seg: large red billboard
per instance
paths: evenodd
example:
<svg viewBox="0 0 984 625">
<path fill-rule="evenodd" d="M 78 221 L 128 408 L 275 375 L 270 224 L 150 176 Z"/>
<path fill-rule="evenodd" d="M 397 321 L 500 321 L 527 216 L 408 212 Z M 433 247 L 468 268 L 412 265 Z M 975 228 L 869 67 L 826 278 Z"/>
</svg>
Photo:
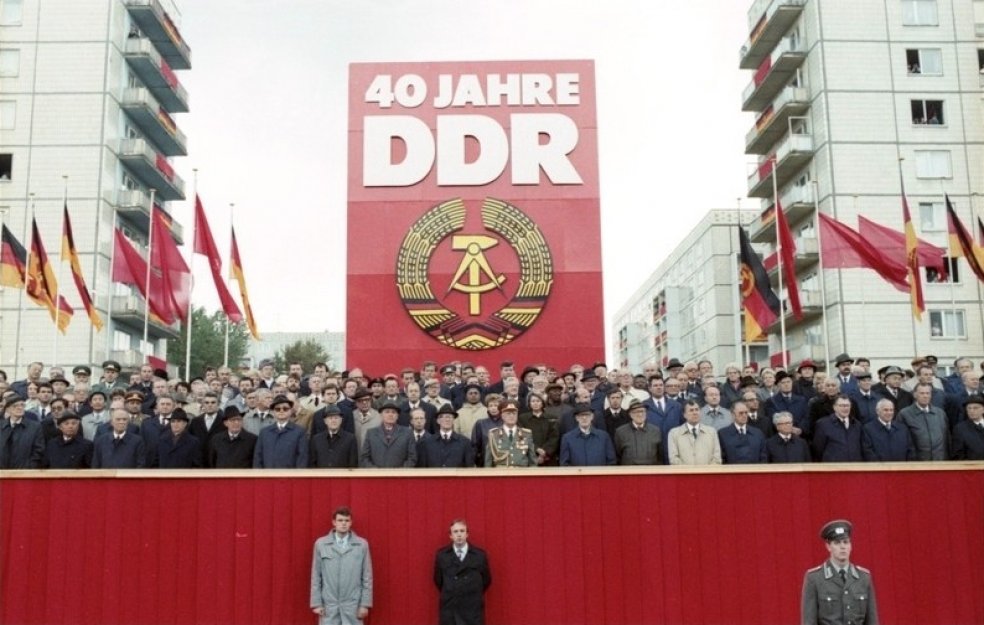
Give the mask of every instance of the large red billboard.
<svg viewBox="0 0 984 625">
<path fill-rule="evenodd" d="M 445 362 L 456 360 L 491 365 L 507 359 L 522 364 L 542 363 L 561 368 L 604 358 L 604 344 L 594 67 L 592 61 L 500 61 L 492 62 L 390 63 L 350 65 L 347 284 L 347 365 L 378 374 L 430 360 Z"/>
</svg>

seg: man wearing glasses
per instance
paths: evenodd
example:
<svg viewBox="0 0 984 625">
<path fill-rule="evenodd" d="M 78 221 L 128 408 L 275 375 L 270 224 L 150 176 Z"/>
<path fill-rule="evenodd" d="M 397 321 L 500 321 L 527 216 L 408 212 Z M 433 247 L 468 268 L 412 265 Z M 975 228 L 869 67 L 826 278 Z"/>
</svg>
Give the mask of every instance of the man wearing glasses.
<svg viewBox="0 0 984 625">
<path fill-rule="evenodd" d="M 270 405 L 274 416 L 274 423 L 261 430 L 255 449 L 253 463 L 253 468 L 305 468 L 308 464 L 308 446 L 304 430 L 290 421 L 293 402 L 283 395 L 278 395 Z"/>
<path fill-rule="evenodd" d="M 209 468 L 209 443 L 212 437 L 227 430 L 223 417 L 219 412 L 219 395 L 208 391 L 201 401 L 202 414 L 192 419 L 187 431 L 201 442 L 201 466 Z"/>
<path fill-rule="evenodd" d="M 773 414 L 773 423 L 778 433 L 767 440 L 766 445 L 769 463 L 803 463 L 811 461 L 811 456 L 807 442 L 794 433 L 794 417 L 790 412 L 780 411 Z"/>
</svg>

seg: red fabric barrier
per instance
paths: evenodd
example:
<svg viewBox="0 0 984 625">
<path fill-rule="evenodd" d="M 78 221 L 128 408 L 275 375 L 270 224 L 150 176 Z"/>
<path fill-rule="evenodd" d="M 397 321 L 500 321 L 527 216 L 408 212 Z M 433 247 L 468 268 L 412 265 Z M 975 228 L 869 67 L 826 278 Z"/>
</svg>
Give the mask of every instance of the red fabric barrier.
<svg viewBox="0 0 984 625">
<path fill-rule="evenodd" d="M 170 478 L 3 479 L 0 483 L 0 623 L 208 624 L 315 623 L 308 607 L 311 543 L 329 529 L 331 509 L 346 503 L 354 509 L 354 529 L 370 541 L 375 568 L 375 603 L 369 625 L 435 623 L 437 595 L 430 578 L 434 551 L 445 543 L 451 518 L 466 517 L 473 541 L 488 551 L 494 577 L 488 599 L 488 623 L 543 624 L 578 623 L 775 624 L 797 622 L 803 573 L 827 555 L 816 533 L 823 522 L 842 516 L 855 522 L 854 561 L 873 570 L 882 620 L 896 625 L 977 624 L 984 622 L 984 593 L 980 583 L 984 549 L 984 471 L 970 466 L 960 470 L 759 473 L 550 475 L 530 477 L 417 474 L 399 478 L 307 473 L 296 477 Z"/>
</svg>

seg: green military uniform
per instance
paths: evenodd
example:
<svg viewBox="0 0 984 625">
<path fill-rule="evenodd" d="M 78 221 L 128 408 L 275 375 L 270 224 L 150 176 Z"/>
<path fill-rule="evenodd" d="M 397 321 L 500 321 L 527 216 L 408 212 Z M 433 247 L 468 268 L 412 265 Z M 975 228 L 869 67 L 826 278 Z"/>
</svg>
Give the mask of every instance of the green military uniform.
<svg viewBox="0 0 984 625">
<path fill-rule="evenodd" d="M 537 458 L 532 431 L 526 428 L 516 427 L 512 442 L 503 426 L 489 430 L 487 447 L 485 455 L 485 467 L 537 466 Z"/>
<path fill-rule="evenodd" d="M 803 625 L 878 625 L 877 609 L 871 576 L 868 570 L 850 563 L 845 571 L 845 577 L 843 581 L 836 567 L 828 560 L 822 565 L 808 570 L 805 576 L 803 590 L 802 619 Z"/>
<path fill-rule="evenodd" d="M 518 421 L 522 427 L 531 431 L 534 442 L 534 448 L 543 448 L 547 455 L 545 464 L 552 465 L 558 465 L 559 433 L 556 419 L 548 416 L 545 412 L 538 416 L 528 413 L 521 414 Z"/>
<path fill-rule="evenodd" d="M 111 384 L 104 379 L 91 386 L 93 391 L 99 390 L 105 393 L 108 399 L 113 390 L 119 389 L 125 391 L 129 388 L 129 383 L 118 376 Z M 116 361 L 112 360 L 108 360 L 103 362 L 101 366 L 104 371 L 115 371 L 118 375 L 121 370 L 121 365 Z"/>
</svg>

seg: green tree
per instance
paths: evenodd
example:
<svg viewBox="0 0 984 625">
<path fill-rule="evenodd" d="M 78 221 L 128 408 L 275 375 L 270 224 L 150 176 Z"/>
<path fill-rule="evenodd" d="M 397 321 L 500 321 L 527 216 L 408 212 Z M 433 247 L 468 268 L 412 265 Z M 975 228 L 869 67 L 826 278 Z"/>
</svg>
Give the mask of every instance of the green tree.
<svg viewBox="0 0 984 625">
<path fill-rule="evenodd" d="M 330 369 L 329 357 L 323 345 L 314 340 L 309 339 L 303 341 L 299 340 L 287 346 L 281 351 L 276 352 L 274 359 L 275 370 L 279 372 L 286 372 L 290 362 L 301 362 L 305 373 L 312 372 L 316 363 L 323 362 L 329 364 Z"/>
<path fill-rule="evenodd" d="M 219 310 L 209 316 L 203 307 L 193 308 L 191 328 L 192 334 L 191 349 L 190 376 L 184 371 L 185 359 L 185 349 L 187 342 L 187 324 L 182 324 L 180 337 L 168 341 L 168 361 L 179 366 L 184 379 L 203 375 L 205 367 L 210 366 L 218 367 L 223 364 L 225 334 L 226 330 L 226 316 Z M 244 323 L 229 324 L 229 365 L 234 368 L 247 356 L 250 335 Z"/>
</svg>

